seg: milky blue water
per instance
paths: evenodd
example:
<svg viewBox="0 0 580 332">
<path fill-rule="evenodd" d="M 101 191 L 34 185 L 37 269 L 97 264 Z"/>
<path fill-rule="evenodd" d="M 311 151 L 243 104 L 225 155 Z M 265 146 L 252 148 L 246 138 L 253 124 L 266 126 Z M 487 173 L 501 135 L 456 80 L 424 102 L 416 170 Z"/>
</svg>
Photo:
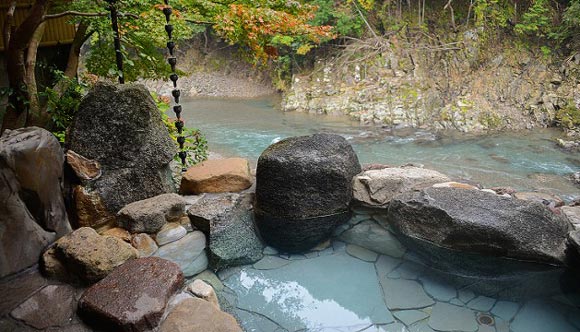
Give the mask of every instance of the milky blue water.
<svg viewBox="0 0 580 332">
<path fill-rule="evenodd" d="M 201 129 L 208 138 L 210 149 L 226 156 L 239 156 L 248 158 L 254 164 L 262 151 L 272 143 L 286 137 L 321 132 L 340 134 L 349 140 L 357 153 L 361 163 L 382 163 L 392 165 L 416 163 L 438 170 L 456 179 L 470 180 L 486 186 L 511 186 L 519 190 L 540 190 L 560 195 L 569 200 L 580 195 L 580 190 L 569 181 L 568 176 L 572 173 L 580 170 L 580 156 L 564 152 L 555 146 L 552 138 L 560 133 L 554 130 L 539 130 L 481 136 L 458 134 L 443 134 L 420 130 L 391 130 L 387 128 L 361 126 L 345 117 L 315 115 L 293 112 L 284 113 L 278 110 L 279 100 L 275 97 L 256 99 L 187 99 L 183 102 L 186 125 Z"/>
<path fill-rule="evenodd" d="M 386 236 L 386 231 L 376 224 L 377 216 L 364 214 L 356 216 L 337 232 L 331 243 L 316 250 L 291 256 L 268 249 L 263 260 L 253 265 L 234 268 L 218 273 L 226 288 L 218 292 L 223 307 L 237 318 L 244 330 L 250 332 L 288 332 L 292 331 L 317 332 L 430 332 L 439 331 L 458 332 L 580 332 L 580 297 L 577 281 L 570 283 L 570 276 L 558 270 L 520 272 L 507 276 L 466 276 L 428 266 L 400 244 L 394 235 Z M 569 199 L 580 196 L 580 192 L 568 179 L 569 174 L 580 170 L 580 156 L 566 153 L 556 148 L 552 139 L 559 132 L 550 130 L 481 136 L 454 134 L 443 135 L 421 130 L 389 130 L 384 128 L 364 127 L 343 117 L 320 116 L 298 113 L 284 113 L 275 108 L 279 102 L 275 97 L 251 100 L 191 99 L 184 101 L 184 116 L 188 126 L 200 128 L 207 137 L 212 151 L 228 156 L 245 156 L 254 164 L 262 151 L 269 145 L 285 137 L 323 132 L 341 134 L 352 144 L 362 163 L 381 163 L 393 165 L 416 163 L 438 170 L 458 179 L 473 181 L 487 186 L 511 186 L 521 190 L 540 190 L 557 194 Z M 381 247 L 392 248 L 381 254 L 367 249 L 369 242 L 345 243 L 341 233 L 358 227 L 368 227 L 389 242 Z"/>
</svg>

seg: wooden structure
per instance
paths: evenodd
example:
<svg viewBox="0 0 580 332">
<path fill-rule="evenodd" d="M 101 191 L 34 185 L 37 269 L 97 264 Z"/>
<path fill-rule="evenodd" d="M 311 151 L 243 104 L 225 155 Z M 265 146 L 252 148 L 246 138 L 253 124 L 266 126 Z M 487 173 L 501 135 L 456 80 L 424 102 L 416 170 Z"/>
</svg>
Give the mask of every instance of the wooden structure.
<svg viewBox="0 0 580 332">
<path fill-rule="evenodd" d="M 69 24 L 70 17 L 64 17 L 47 20 L 45 31 L 40 46 L 50 46 L 71 44 L 75 35 L 75 27 L 73 24 Z M 29 9 L 34 0 L 18 0 L 14 16 L 15 25 L 19 25 L 24 20 Z M 12 0 L 0 0 L 0 27 L 3 27 L 6 14 Z M 5 45 L 4 44 L 3 38 L 0 38 L 0 52 L 4 50 Z"/>
</svg>

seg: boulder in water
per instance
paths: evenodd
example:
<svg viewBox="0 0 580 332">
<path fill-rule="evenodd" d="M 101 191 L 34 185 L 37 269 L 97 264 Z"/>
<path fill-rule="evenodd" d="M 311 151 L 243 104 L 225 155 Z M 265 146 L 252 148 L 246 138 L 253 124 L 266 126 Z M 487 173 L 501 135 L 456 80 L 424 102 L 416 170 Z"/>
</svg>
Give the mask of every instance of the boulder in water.
<svg viewBox="0 0 580 332">
<path fill-rule="evenodd" d="M 342 136 L 327 134 L 316 134 L 314 135 L 288 138 L 272 145 L 263 152 L 258 161 L 257 169 L 255 214 L 258 228 L 264 240 L 271 245 L 288 252 L 297 252 L 309 249 L 328 238 L 336 226 L 349 218 L 349 205 L 352 198 L 352 178 L 362 170 L 358 158 L 350 145 Z"/>
<path fill-rule="evenodd" d="M 555 214 L 539 203 L 504 197 L 481 191 L 452 188 L 428 188 L 418 192 L 403 194 L 393 199 L 388 210 L 388 220 L 397 232 L 403 235 L 407 243 L 420 242 L 427 242 L 443 248 L 486 256 L 492 256 L 552 265 L 564 265 L 566 261 L 566 237 L 570 228 L 569 223 L 559 215 Z"/>
</svg>

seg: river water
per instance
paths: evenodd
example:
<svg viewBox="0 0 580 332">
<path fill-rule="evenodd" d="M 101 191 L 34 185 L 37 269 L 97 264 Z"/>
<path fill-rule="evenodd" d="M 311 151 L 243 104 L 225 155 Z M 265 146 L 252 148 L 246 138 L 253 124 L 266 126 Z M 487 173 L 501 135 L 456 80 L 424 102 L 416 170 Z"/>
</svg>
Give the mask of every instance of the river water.
<svg viewBox="0 0 580 332">
<path fill-rule="evenodd" d="M 223 270 L 218 273 L 220 281 L 214 284 L 223 309 L 235 315 L 245 331 L 252 332 L 362 332 L 458 332 L 580 332 L 580 298 L 578 276 L 559 270 L 532 269 L 507 275 L 487 276 L 454 274 L 425 263 L 376 222 L 382 216 L 361 210 L 346 224 L 338 228 L 331 242 L 314 250 L 298 255 L 287 255 L 269 247 L 264 250 L 265 257 L 255 264 Z M 211 150 L 226 156 L 245 156 L 255 165 L 258 156 L 270 144 L 285 137 L 323 132 L 340 134 L 350 141 L 362 163 L 381 163 L 395 165 L 418 163 L 459 179 L 480 183 L 486 186 L 511 186 L 521 190 L 540 190 L 557 194 L 568 200 L 580 196 L 580 192 L 566 177 L 580 169 L 580 156 L 565 153 L 555 147 L 552 138 L 558 132 L 549 130 L 483 136 L 445 135 L 419 130 L 393 130 L 362 126 L 343 117 L 320 116 L 298 113 L 284 113 L 276 109 L 279 100 L 273 97 L 258 99 L 190 99 L 183 102 L 186 125 L 201 129 L 207 136 Z M 370 238 L 380 238 L 387 249 L 379 251 L 367 250 Z M 350 233 L 367 235 L 361 237 L 345 236 Z"/>
<path fill-rule="evenodd" d="M 347 117 L 314 115 L 295 112 L 286 113 L 276 109 L 280 99 L 274 97 L 256 99 L 187 99 L 183 101 L 185 125 L 201 129 L 208 139 L 210 150 L 226 156 L 238 156 L 248 158 L 254 165 L 261 152 L 272 143 L 285 137 L 311 134 L 319 132 L 340 134 L 349 140 L 357 153 L 361 163 L 381 163 L 395 166 L 410 163 L 421 164 L 444 173 L 458 180 L 468 180 L 487 186 L 511 186 L 519 190 L 538 190 L 557 194 L 568 200 L 580 196 L 580 191 L 568 178 L 570 174 L 580 170 L 580 156 L 564 152 L 556 147 L 552 138 L 558 135 L 558 131 L 548 129 L 481 136 L 453 133 L 443 134 L 420 130 L 401 129 L 391 130 L 386 128 L 362 126 L 357 122 L 350 121 Z"/>
</svg>

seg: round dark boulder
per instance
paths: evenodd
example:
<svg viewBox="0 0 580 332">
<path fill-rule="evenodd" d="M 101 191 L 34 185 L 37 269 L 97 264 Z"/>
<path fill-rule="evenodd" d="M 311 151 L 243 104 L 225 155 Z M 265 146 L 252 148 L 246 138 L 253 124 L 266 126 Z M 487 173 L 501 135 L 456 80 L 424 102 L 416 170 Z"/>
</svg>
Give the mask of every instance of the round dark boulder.
<svg viewBox="0 0 580 332">
<path fill-rule="evenodd" d="M 350 144 L 341 136 L 329 134 L 316 134 L 314 135 L 288 138 L 272 145 L 263 152 L 258 161 L 256 183 L 256 203 L 255 210 L 257 226 L 264 240 L 273 246 L 288 252 L 297 252 L 309 249 L 330 236 L 334 227 L 348 219 L 350 202 L 352 198 L 352 178 L 362 171 L 358 159 Z"/>
</svg>

